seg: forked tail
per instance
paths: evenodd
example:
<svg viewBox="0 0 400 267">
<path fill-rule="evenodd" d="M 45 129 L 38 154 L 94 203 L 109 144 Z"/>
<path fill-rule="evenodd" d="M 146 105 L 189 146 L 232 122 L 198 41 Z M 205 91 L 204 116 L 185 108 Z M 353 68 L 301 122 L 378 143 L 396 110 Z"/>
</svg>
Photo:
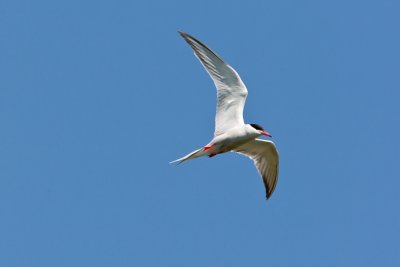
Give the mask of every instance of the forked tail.
<svg viewBox="0 0 400 267">
<path fill-rule="evenodd" d="M 184 162 L 185 161 L 200 157 L 207 155 L 208 155 L 206 150 L 203 148 L 201 148 L 194 151 L 183 157 L 178 159 L 171 162 L 169 163 L 174 164 L 179 164 Z"/>
</svg>

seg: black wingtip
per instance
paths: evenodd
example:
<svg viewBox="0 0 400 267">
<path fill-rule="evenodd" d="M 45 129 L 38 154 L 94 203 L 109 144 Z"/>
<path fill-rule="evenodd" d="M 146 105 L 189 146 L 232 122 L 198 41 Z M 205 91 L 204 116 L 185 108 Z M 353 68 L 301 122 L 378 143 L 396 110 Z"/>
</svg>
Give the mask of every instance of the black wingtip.
<svg viewBox="0 0 400 267">
<path fill-rule="evenodd" d="M 190 42 L 190 39 L 194 39 L 194 38 L 185 32 L 181 31 L 178 30 L 178 32 L 183 39 L 189 44 L 192 45 Z"/>
<path fill-rule="evenodd" d="M 272 190 L 268 188 L 266 188 L 266 200 L 269 200 L 271 197 L 274 190 Z"/>
<path fill-rule="evenodd" d="M 200 59 L 204 64 L 204 59 L 201 59 L 200 53 L 199 50 L 198 52 L 199 48 L 197 48 L 195 44 L 196 44 L 202 47 L 212 54 L 219 60 L 224 64 L 225 64 L 221 57 L 220 57 L 213 51 L 208 47 L 200 41 L 191 35 L 189 34 L 178 30 L 178 32 L 183 38 L 192 48 Z"/>
<path fill-rule="evenodd" d="M 185 38 L 190 35 L 186 34 L 188 33 L 179 30 L 177 31 L 183 38 L 187 39 Z"/>
</svg>

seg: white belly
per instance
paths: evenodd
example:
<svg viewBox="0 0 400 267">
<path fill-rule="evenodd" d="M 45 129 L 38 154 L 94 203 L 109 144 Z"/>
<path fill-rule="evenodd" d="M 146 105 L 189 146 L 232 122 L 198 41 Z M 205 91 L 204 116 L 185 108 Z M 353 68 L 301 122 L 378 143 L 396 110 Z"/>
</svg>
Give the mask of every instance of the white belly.
<svg viewBox="0 0 400 267">
<path fill-rule="evenodd" d="M 213 144 L 211 153 L 223 153 L 228 152 L 252 140 L 253 140 L 259 136 L 259 134 L 251 133 L 247 132 L 245 127 L 237 127 L 225 133 L 214 138 L 211 143 Z"/>
</svg>

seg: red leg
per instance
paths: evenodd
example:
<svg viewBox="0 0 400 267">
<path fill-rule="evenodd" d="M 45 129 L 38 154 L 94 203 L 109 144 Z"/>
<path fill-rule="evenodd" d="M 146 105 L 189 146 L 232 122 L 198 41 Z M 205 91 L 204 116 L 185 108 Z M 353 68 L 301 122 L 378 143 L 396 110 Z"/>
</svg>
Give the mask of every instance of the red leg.
<svg viewBox="0 0 400 267">
<path fill-rule="evenodd" d="M 203 148 L 205 151 L 211 148 L 213 145 L 205 145 L 207 146 L 203 146 L 205 147 Z"/>
</svg>

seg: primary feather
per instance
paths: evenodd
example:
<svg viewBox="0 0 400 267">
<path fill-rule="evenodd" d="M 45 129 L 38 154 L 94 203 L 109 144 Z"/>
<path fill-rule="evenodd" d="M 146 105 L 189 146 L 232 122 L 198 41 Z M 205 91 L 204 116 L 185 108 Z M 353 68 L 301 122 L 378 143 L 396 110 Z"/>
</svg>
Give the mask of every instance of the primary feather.
<svg viewBox="0 0 400 267">
<path fill-rule="evenodd" d="M 195 54 L 211 77 L 217 89 L 217 107 L 215 121 L 215 131 L 214 136 L 219 135 L 236 126 L 240 125 L 244 125 L 243 112 L 245 102 L 248 92 L 246 87 L 237 72 L 232 67 L 227 64 L 214 52 L 205 45 L 195 38 L 186 33 L 179 32 L 184 39 L 192 48 Z"/>
</svg>

